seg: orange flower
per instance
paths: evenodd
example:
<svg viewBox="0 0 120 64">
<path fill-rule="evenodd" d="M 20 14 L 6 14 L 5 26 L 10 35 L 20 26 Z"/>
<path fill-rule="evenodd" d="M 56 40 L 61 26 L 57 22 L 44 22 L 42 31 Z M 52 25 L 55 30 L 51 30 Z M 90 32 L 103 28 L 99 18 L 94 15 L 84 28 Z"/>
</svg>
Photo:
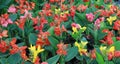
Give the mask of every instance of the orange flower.
<svg viewBox="0 0 120 64">
<path fill-rule="evenodd" d="M 57 36 L 60 36 L 61 33 L 60 26 L 56 27 L 55 26 L 54 31 Z"/>
<path fill-rule="evenodd" d="M 6 43 L 6 42 L 2 40 L 0 43 L 0 52 L 5 53 L 9 48 L 9 47 Z"/>
<path fill-rule="evenodd" d="M 57 54 L 62 55 L 66 55 L 67 53 L 66 49 L 67 47 L 68 46 L 62 43 L 61 43 L 57 44 L 57 46 L 58 50 L 56 52 Z"/>
<path fill-rule="evenodd" d="M 0 38 L 4 37 L 8 37 L 7 33 L 9 32 L 7 30 L 3 30 L 1 34 L 0 32 Z"/>
<path fill-rule="evenodd" d="M 19 47 L 20 51 L 20 53 L 21 57 L 25 60 L 28 60 L 28 58 L 26 54 L 26 50 L 27 46 L 21 46 L 23 47 Z"/>
<path fill-rule="evenodd" d="M 96 56 L 95 52 L 97 51 L 93 50 L 91 52 L 91 57 L 92 59 L 96 59 Z"/>
<path fill-rule="evenodd" d="M 113 29 L 116 30 L 120 30 L 120 20 L 118 20 L 114 22 L 114 24 Z"/>
</svg>

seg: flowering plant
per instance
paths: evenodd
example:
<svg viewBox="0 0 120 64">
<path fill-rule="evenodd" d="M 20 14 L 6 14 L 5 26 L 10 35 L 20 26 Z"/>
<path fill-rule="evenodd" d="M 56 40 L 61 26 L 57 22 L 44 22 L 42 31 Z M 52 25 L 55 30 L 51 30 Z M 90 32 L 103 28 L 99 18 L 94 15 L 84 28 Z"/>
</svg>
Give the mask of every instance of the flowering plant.
<svg viewBox="0 0 120 64">
<path fill-rule="evenodd" d="M 119 5 L 114 2 L 113 0 L 4 0 L 6 1 L 0 0 L 0 53 L 0 64 L 119 64 L 120 62 L 120 13 L 120 9 Z"/>
</svg>

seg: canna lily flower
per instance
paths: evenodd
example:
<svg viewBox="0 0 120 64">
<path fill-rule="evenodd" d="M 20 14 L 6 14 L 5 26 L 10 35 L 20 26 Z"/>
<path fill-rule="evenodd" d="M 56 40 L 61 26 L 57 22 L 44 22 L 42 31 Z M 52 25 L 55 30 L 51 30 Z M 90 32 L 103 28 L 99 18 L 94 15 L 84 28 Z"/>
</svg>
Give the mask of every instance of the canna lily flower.
<svg viewBox="0 0 120 64">
<path fill-rule="evenodd" d="M 108 53 L 112 52 L 110 53 L 114 54 L 115 48 L 115 46 L 111 46 L 108 51 Z"/>
<path fill-rule="evenodd" d="M 42 46 L 38 46 L 36 49 L 36 47 L 31 45 L 29 49 L 31 52 L 33 56 L 33 62 L 35 62 L 35 61 L 38 56 L 37 55 L 45 50 L 40 47 Z"/>
<path fill-rule="evenodd" d="M 81 41 L 81 43 L 75 42 L 75 46 L 78 47 L 78 52 L 79 50 L 80 55 L 84 55 L 82 54 L 86 55 L 87 53 L 87 49 L 85 49 L 85 45 L 86 46 L 88 42 Z"/>
<path fill-rule="evenodd" d="M 7 33 L 9 32 L 7 30 L 3 30 L 1 34 L 0 32 L 0 38 L 4 37 L 8 37 Z"/>
<path fill-rule="evenodd" d="M 101 52 L 105 51 L 107 47 L 105 46 L 100 46 L 100 50 Z"/>
<path fill-rule="evenodd" d="M 59 14 L 61 11 L 60 7 L 59 9 L 55 9 L 55 14 Z"/>
<path fill-rule="evenodd" d="M 75 32 L 78 33 L 78 29 L 82 30 L 83 33 L 86 29 L 86 27 L 82 27 L 78 24 L 74 23 L 71 24 L 72 28 L 74 34 Z"/>
<path fill-rule="evenodd" d="M 107 47 L 105 46 L 100 46 L 100 50 L 103 55 L 107 53 L 106 52 Z"/>
<path fill-rule="evenodd" d="M 115 46 L 111 46 L 107 52 L 109 53 L 107 53 L 108 55 L 108 60 L 112 60 L 113 56 L 114 58 Z"/>
<path fill-rule="evenodd" d="M 90 14 L 86 14 L 86 17 L 89 22 L 92 22 L 93 21 L 95 16 L 94 17 L 93 13 L 88 13 Z"/>
<path fill-rule="evenodd" d="M 8 10 L 9 13 L 16 13 L 17 11 L 17 10 L 14 5 L 11 5 Z"/>
<path fill-rule="evenodd" d="M 112 22 L 118 18 L 115 16 L 112 17 L 111 15 L 108 19 L 107 17 L 107 21 L 108 21 L 111 26 L 112 24 Z"/>
</svg>

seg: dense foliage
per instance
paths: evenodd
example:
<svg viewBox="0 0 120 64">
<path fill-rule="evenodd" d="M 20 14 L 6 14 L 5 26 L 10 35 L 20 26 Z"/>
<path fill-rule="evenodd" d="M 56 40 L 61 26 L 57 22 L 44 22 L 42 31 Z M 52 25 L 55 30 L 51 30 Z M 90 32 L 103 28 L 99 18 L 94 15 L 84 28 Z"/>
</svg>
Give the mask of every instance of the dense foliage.
<svg viewBox="0 0 120 64">
<path fill-rule="evenodd" d="M 116 5 L 113 0 L 0 0 L 0 53 L 0 64 L 120 64 L 120 12 L 120 7 L 117 3 Z"/>
</svg>

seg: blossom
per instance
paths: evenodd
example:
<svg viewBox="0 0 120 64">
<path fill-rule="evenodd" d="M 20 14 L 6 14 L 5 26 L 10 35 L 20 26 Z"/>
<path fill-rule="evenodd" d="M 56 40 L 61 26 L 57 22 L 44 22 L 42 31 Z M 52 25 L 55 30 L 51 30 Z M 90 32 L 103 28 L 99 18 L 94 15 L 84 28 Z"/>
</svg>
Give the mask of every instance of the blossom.
<svg viewBox="0 0 120 64">
<path fill-rule="evenodd" d="M 114 53 L 114 57 L 120 57 L 120 51 L 115 51 Z"/>
<path fill-rule="evenodd" d="M 9 48 L 9 47 L 6 43 L 6 42 L 2 40 L 0 43 L 0 52 L 5 53 Z"/>
<path fill-rule="evenodd" d="M 89 0 L 83 0 L 83 2 L 89 2 Z"/>
<path fill-rule="evenodd" d="M 81 43 L 75 42 L 75 46 L 78 47 L 78 52 L 79 50 L 80 55 L 84 55 L 82 54 L 87 55 L 87 49 L 85 49 L 85 45 L 86 46 L 88 42 L 81 41 Z"/>
<path fill-rule="evenodd" d="M 29 49 L 31 52 L 33 56 L 32 59 L 33 57 L 33 61 L 31 62 L 35 62 L 35 61 L 38 56 L 37 55 L 45 50 L 40 47 L 42 46 L 38 46 L 36 49 L 36 47 L 31 45 Z"/>
<path fill-rule="evenodd" d="M 107 22 L 108 21 L 111 26 L 112 24 L 112 22 L 118 18 L 115 16 L 109 16 L 111 17 L 107 18 Z"/>
<path fill-rule="evenodd" d="M 0 17 L 1 22 L 0 20 L 0 24 L 4 27 L 7 27 L 9 25 L 7 24 L 12 24 L 13 23 L 11 19 L 7 17 L 9 17 L 9 15 L 7 14 L 8 13 L 4 14 Z"/>
<path fill-rule="evenodd" d="M 26 54 L 26 50 L 27 46 L 21 46 L 23 47 L 19 47 L 21 57 L 23 58 L 21 59 L 28 60 L 28 58 Z"/>
<path fill-rule="evenodd" d="M 49 64 L 47 62 L 43 62 L 40 64 Z"/>
<path fill-rule="evenodd" d="M 100 17 L 102 18 L 98 18 L 95 22 L 94 24 L 97 30 L 98 29 L 100 28 L 100 24 L 103 20 L 104 22 L 104 17 Z"/>
<path fill-rule="evenodd" d="M 105 51 L 107 47 L 105 46 L 100 46 L 100 50 L 101 52 Z"/>
<path fill-rule="evenodd" d="M 79 5 L 77 8 L 78 11 L 82 11 L 83 13 L 87 8 L 87 6 L 83 5 Z"/>
<path fill-rule="evenodd" d="M 1 34 L 0 32 L 0 38 L 4 37 L 8 37 L 7 33 L 9 32 L 7 30 L 3 30 Z"/>
<path fill-rule="evenodd" d="M 115 48 L 115 46 L 111 46 L 108 51 L 108 53 L 112 52 L 110 53 L 114 54 Z"/>
<path fill-rule="evenodd" d="M 56 52 L 57 54 L 62 55 L 67 55 L 67 50 L 66 52 L 67 45 L 63 44 L 64 43 L 61 43 L 57 44 L 57 46 L 58 50 Z"/>
<path fill-rule="evenodd" d="M 92 59 L 96 59 L 96 55 L 95 52 L 97 51 L 93 50 L 91 51 L 91 55 L 90 55 Z"/>
<path fill-rule="evenodd" d="M 11 5 L 8 10 L 9 13 L 16 13 L 17 11 L 17 10 L 14 5 Z"/>
<path fill-rule="evenodd" d="M 86 19 L 87 17 L 88 21 L 92 22 L 94 20 L 94 16 L 93 13 L 88 13 L 90 14 L 86 14 Z"/>
<path fill-rule="evenodd" d="M 60 36 L 61 32 L 60 26 L 54 28 L 54 33 L 59 36 Z"/>
<path fill-rule="evenodd" d="M 120 30 L 120 20 L 118 20 L 114 22 L 114 24 L 113 29 L 116 30 Z"/>
</svg>

